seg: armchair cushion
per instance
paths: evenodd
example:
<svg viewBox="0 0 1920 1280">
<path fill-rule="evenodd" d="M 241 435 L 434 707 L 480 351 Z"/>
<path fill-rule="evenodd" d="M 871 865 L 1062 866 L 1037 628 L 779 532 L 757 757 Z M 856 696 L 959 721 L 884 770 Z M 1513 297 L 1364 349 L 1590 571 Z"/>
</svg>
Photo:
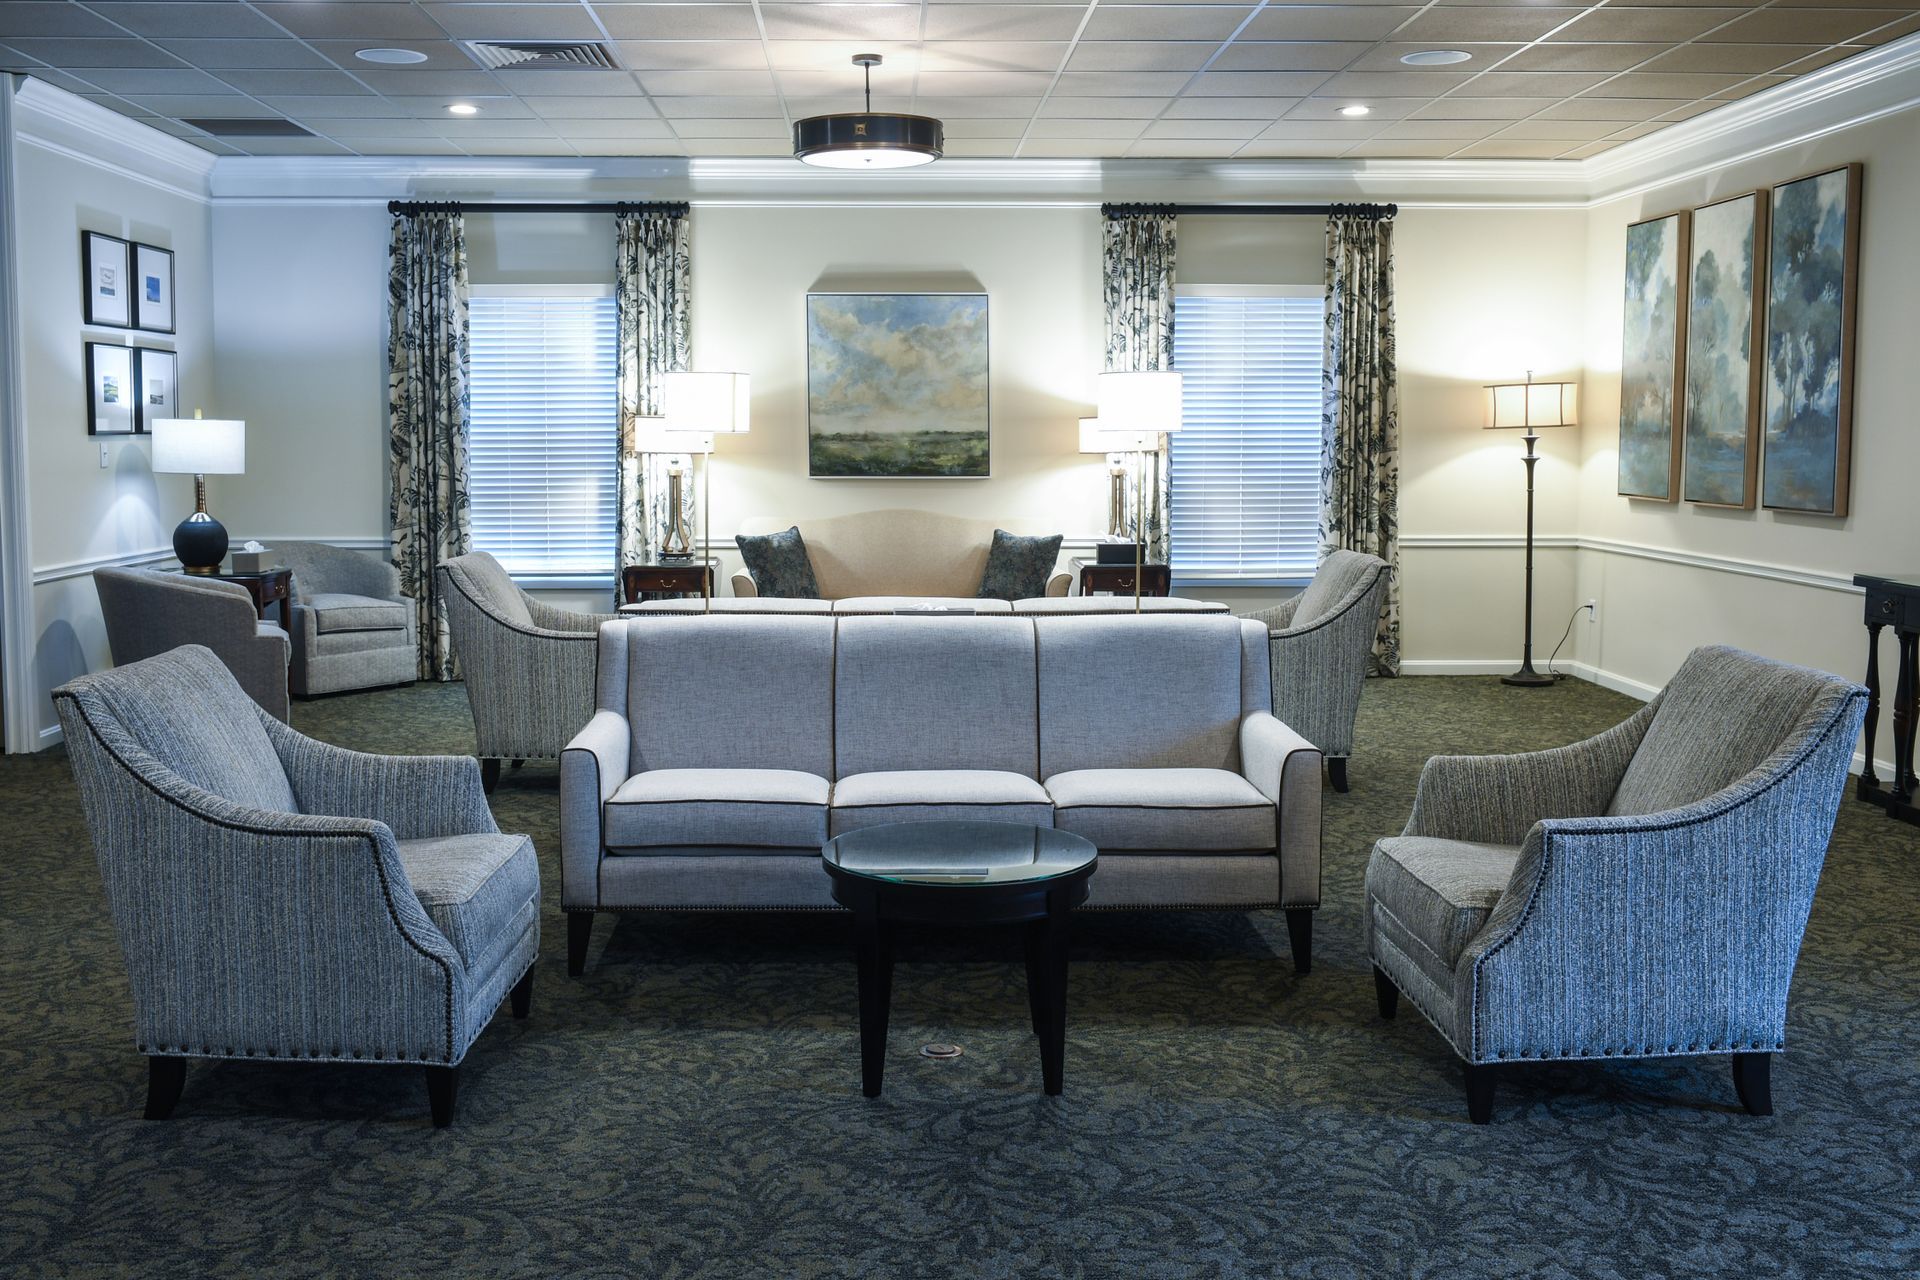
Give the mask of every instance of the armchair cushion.
<svg viewBox="0 0 1920 1280">
<path fill-rule="evenodd" d="M 1045 789 L 1034 779 L 1017 772 L 977 769 L 925 769 L 866 772 L 841 778 L 834 786 L 831 814 L 832 835 L 893 822 L 958 820 L 1012 822 L 1046 827 L 1053 825 L 1053 805 Z"/>
<path fill-rule="evenodd" d="M 1365 901 L 1372 928 L 1414 962 L 1432 981 L 1444 988 L 1452 988 L 1455 967 L 1468 943 L 1482 930 L 1510 880 L 1522 849 L 1516 846 L 1414 836 L 1378 840 L 1365 873 Z"/>
<path fill-rule="evenodd" d="M 1045 597 L 1063 539 L 1062 535 L 1022 537 L 995 528 L 978 596 L 1009 601 L 1026 598 Z"/>
<path fill-rule="evenodd" d="M 1045 782 L 1055 806 L 1054 826 L 1085 837 L 1103 850 L 1210 851 L 1264 851 L 1276 848 L 1276 805 L 1242 775 L 1225 770 L 1198 768 L 1079 769 L 1054 775 Z"/>
<path fill-rule="evenodd" d="M 397 855 L 423 908 L 456 949 L 470 973 L 484 974 L 498 958 L 496 953 L 516 942 L 522 931 L 509 927 L 530 904 L 538 904 L 540 878 L 531 839 L 523 835 L 493 833 L 433 837 L 396 841 Z"/>
<path fill-rule="evenodd" d="M 783 532 L 757 536 L 737 535 L 736 540 L 747 569 L 751 573 L 759 596 L 774 598 L 819 598 L 821 594 L 804 540 L 795 525 Z"/>
<path fill-rule="evenodd" d="M 404 630 L 412 610 L 410 604 L 401 600 L 380 599 L 345 593 L 324 592 L 311 595 L 307 604 L 314 611 L 316 628 L 319 633 L 389 630 Z"/>
<path fill-rule="evenodd" d="M 612 850 L 668 846 L 761 846 L 771 848 L 818 848 L 827 838 L 828 783 L 824 777 L 794 770 L 742 768 L 671 768 L 645 771 L 622 782 L 605 807 L 605 844 Z"/>
</svg>

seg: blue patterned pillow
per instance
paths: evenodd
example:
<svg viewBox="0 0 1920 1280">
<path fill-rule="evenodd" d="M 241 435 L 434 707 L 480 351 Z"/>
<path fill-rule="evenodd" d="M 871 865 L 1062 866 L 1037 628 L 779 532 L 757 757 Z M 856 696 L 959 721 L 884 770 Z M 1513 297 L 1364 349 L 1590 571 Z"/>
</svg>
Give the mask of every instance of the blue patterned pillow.
<svg viewBox="0 0 1920 1280">
<path fill-rule="evenodd" d="M 781 533 L 751 537 L 737 534 L 736 540 L 747 569 L 753 579 L 759 596 L 765 598 L 819 599 L 820 592 L 805 544 L 798 528 L 794 526 Z"/>
<path fill-rule="evenodd" d="M 977 597 L 1002 599 L 1011 601 L 1045 596 L 1064 536 L 1020 537 L 996 528 Z"/>
</svg>

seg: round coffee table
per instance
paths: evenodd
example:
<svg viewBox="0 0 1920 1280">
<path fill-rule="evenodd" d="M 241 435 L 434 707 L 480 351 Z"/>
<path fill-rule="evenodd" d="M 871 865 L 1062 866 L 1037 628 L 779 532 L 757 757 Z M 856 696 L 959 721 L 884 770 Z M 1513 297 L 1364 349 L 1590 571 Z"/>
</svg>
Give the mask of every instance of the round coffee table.
<svg viewBox="0 0 1920 1280">
<path fill-rule="evenodd" d="M 891 989 L 894 932 L 896 924 L 1025 924 L 1026 964 L 1032 1028 L 1040 1039 L 1044 1089 L 1049 1096 L 1062 1093 L 1068 926 L 1071 909 L 1086 900 L 1088 881 L 1097 864 L 1097 848 L 1084 838 L 1050 828 L 999 822 L 936 821 L 887 824 L 845 833 L 823 845 L 822 856 L 835 899 L 854 913 L 857 939 L 863 1094 L 873 1098 L 881 1093 Z"/>
</svg>

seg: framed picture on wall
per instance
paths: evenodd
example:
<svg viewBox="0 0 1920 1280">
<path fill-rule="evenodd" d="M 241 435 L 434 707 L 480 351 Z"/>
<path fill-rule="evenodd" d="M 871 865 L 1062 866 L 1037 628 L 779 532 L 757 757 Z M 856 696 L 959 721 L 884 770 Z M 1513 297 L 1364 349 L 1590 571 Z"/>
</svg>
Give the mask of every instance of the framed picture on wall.
<svg viewBox="0 0 1920 1280">
<path fill-rule="evenodd" d="M 133 248 L 134 273 L 133 307 L 136 327 L 144 331 L 170 333 L 175 332 L 174 281 L 174 254 L 169 250 L 149 245 L 136 243 Z"/>
<path fill-rule="evenodd" d="M 133 384 L 137 393 L 135 430 L 140 433 L 151 433 L 153 422 L 158 419 L 179 417 L 177 406 L 177 382 L 178 364 L 176 352 L 153 348 L 135 348 L 133 359 Z"/>
<path fill-rule="evenodd" d="M 1701 505 L 1746 509 L 1755 507 L 1763 372 L 1764 292 L 1768 192 L 1757 191 L 1694 209 L 1691 221 L 1684 421 L 1684 500 Z"/>
<path fill-rule="evenodd" d="M 1769 231 L 1762 503 L 1771 510 L 1844 517 L 1848 510 L 1862 166 L 1856 163 L 1775 186 L 1772 191 Z"/>
<path fill-rule="evenodd" d="M 136 397 L 134 386 L 134 351 L 129 347 L 100 343 L 86 343 L 84 352 L 85 374 L 89 400 L 87 421 L 90 435 L 131 435 L 136 433 L 138 424 Z"/>
<path fill-rule="evenodd" d="M 101 233 L 82 232 L 83 322 L 90 326 L 130 327 L 133 322 L 131 279 L 131 246 L 123 239 Z"/>
<path fill-rule="evenodd" d="M 1631 225 L 1627 228 L 1617 492 L 1628 497 L 1671 502 L 1677 497 L 1681 446 L 1682 379 L 1684 375 L 1689 218 L 1684 211 Z"/>
</svg>

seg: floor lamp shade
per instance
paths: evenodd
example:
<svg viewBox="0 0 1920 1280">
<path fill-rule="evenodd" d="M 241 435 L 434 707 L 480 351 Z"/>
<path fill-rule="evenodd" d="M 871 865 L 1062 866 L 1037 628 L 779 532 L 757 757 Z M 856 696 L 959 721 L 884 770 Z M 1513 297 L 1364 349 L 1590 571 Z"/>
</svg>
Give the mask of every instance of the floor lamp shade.
<svg viewBox="0 0 1920 1280">
<path fill-rule="evenodd" d="M 1157 433 L 1178 432 L 1183 420 L 1182 394 L 1183 384 L 1182 375 L 1176 371 L 1137 371 L 1133 372 L 1106 372 L 1098 375 L 1096 388 L 1097 418 L 1103 430 L 1124 433 Z"/>
<path fill-rule="evenodd" d="M 665 428 L 670 431 L 732 434 L 747 433 L 750 428 L 750 376 L 744 373 L 716 372 L 671 372 L 663 375 L 662 392 L 665 409 Z"/>
<path fill-rule="evenodd" d="M 206 474 L 243 474 L 245 470 L 245 425 L 242 420 L 196 419 L 158 419 L 153 425 L 153 471 L 166 474 L 191 474 L 195 476 L 195 511 L 176 528 L 173 537 L 174 553 L 188 573 L 215 574 L 228 551 L 229 539 L 224 527 L 206 511 Z"/>
</svg>

